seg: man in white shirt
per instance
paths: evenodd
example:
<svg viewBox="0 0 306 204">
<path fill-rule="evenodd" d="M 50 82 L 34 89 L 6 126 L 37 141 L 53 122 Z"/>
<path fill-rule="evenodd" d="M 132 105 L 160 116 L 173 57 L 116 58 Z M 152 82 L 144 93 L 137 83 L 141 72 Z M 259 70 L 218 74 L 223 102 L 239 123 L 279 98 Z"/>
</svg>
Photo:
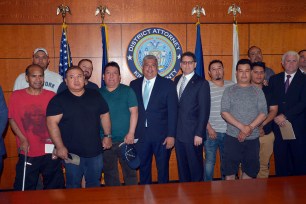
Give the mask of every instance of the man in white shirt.
<svg viewBox="0 0 306 204">
<path fill-rule="evenodd" d="M 33 64 L 37 64 L 44 68 L 44 77 L 45 77 L 43 90 L 44 89 L 49 90 L 55 92 L 53 93 L 57 93 L 57 90 L 62 81 L 62 77 L 57 73 L 53 72 L 48 69 L 49 62 L 50 62 L 48 53 L 46 49 L 44 48 L 36 48 L 33 53 Z M 21 73 L 17 78 L 15 81 L 13 91 L 23 89 L 28 87 L 29 85 L 26 80 L 25 77 L 25 73 Z"/>
<path fill-rule="evenodd" d="M 299 68 L 299 54 L 294 51 L 287 51 L 282 58 L 282 64 L 284 68 L 284 71 L 270 78 L 269 86 L 276 100 L 278 107 L 278 111 L 277 115 L 274 119 L 274 132 L 275 136 L 274 149 L 275 170 L 276 176 L 306 175 L 306 162 L 305 158 L 306 152 L 306 139 L 305 135 L 306 129 L 306 77 L 301 72 Z M 295 139 L 289 140 L 283 139 L 280 129 L 291 124 L 295 135 Z"/>
</svg>

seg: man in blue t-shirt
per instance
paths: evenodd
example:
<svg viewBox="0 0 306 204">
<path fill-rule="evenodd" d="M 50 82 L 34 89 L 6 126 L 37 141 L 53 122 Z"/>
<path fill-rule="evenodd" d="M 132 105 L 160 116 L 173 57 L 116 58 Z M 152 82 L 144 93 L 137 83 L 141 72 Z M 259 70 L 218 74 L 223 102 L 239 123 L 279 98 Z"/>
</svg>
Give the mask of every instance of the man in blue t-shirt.
<svg viewBox="0 0 306 204">
<path fill-rule="evenodd" d="M 107 186 L 119 186 L 120 184 L 119 174 L 118 167 L 118 159 L 122 169 L 124 181 L 125 185 L 134 185 L 138 183 L 136 170 L 130 168 L 124 160 L 121 155 L 121 151 L 119 145 L 123 142 L 130 144 L 134 144 L 134 139 L 135 129 L 137 124 L 138 114 L 138 105 L 136 96 L 133 90 L 129 87 L 120 83 L 121 78 L 120 73 L 120 69 L 119 65 L 115 62 L 110 62 L 105 66 L 105 70 L 103 74 L 104 79 L 106 86 L 100 89 L 100 92 L 108 104 L 110 112 L 111 121 L 112 125 L 112 140 L 113 144 L 111 149 L 104 151 L 103 156 L 103 168 L 105 184 Z"/>
<path fill-rule="evenodd" d="M 85 79 L 83 70 L 77 66 L 73 66 L 67 70 L 65 79 L 68 89 L 56 95 L 50 102 L 47 109 L 47 125 L 52 140 L 56 148 L 54 154 L 65 161 L 66 175 L 66 188 L 80 188 L 82 177 L 85 177 L 85 187 L 96 187 L 100 186 L 100 180 L 102 172 L 103 163 L 102 158 L 102 154 L 103 148 L 108 149 L 112 146 L 111 135 L 111 126 L 108 105 L 98 91 L 91 89 L 84 88 L 85 83 Z M 99 134 L 101 122 L 105 135 L 102 141 Z"/>
</svg>

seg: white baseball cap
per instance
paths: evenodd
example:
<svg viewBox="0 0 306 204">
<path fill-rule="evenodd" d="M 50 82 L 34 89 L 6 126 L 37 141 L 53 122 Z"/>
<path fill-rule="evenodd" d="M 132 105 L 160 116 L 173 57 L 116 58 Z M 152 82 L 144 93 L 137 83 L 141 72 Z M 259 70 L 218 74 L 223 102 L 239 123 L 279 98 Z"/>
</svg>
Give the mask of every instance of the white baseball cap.
<svg viewBox="0 0 306 204">
<path fill-rule="evenodd" d="M 34 55 L 39 51 L 43 51 L 48 57 L 48 53 L 46 49 L 44 48 L 36 48 L 33 53 Z"/>
</svg>

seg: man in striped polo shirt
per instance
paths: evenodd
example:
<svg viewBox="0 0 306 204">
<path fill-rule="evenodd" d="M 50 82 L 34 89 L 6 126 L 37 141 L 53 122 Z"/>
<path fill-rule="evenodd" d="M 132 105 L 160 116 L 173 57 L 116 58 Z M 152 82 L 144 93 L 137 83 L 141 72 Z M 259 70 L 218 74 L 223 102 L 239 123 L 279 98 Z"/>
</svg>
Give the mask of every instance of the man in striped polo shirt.
<svg viewBox="0 0 306 204">
<path fill-rule="evenodd" d="M 224 80 L 224 69 L 222 61 L 218 60 L 212 60 L 209 65 L 209 74 L 211 78 L 211 81 L 209 81 L 210 89 L 211 101 L 211 105 L 209 121 L 207 125 L 207 139 L 204 144 L 205 146 L 205 155 L 206 159 L 205 166 L 205 181 L 212 181 L 213 177 L 214 170 L 214 166 L 216 161 L 216 152 L 219 147 L 221 161 L 223 154 L 223 141 L 226 131 L 226 123 L 221 116 L 220 112 L 221 108 L 221 99 L 225 88 L 234 84 L 234 82 L 230 81 Z M 221 175 L 223 178 L 222 170 L 221 166 Z"/>
</svg>

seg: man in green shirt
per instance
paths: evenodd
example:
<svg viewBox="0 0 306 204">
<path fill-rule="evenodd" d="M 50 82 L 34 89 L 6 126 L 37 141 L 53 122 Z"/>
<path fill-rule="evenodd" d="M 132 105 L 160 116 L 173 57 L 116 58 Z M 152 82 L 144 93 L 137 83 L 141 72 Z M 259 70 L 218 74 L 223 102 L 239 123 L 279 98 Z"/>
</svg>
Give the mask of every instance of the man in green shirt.
<svg viewBox="0 0 306 204">
<path fill-rule="evenodd" d="M 119 65 L 115 62 L 109 62 L 106 66 L 103 75 L 106 86 L 101 88 L 100 92 L 108 104 L 110 112 L 111 121 L 112 127 L 112 139 L 113 145 L 111 149 L 104 151 L 103 158 L 104 174 L 105 186 L 117 186 L 121 185 L 119 177 L 118 164 L 118 159 L 122 169 L 124 181 L 125 185 L 134 185 L 138 183 L 137 177 L 136 170 L 130 168 L 121 156 L 120 143 L 124 142 L 128 144 L 134 144 L 134 135 L 138 117 L 138 108 L 137 99 L 135 94 L 133 90 L 129 87 L 120 83 L 121 79 L 120 73 L 120 69 Z"/>
</svg>

